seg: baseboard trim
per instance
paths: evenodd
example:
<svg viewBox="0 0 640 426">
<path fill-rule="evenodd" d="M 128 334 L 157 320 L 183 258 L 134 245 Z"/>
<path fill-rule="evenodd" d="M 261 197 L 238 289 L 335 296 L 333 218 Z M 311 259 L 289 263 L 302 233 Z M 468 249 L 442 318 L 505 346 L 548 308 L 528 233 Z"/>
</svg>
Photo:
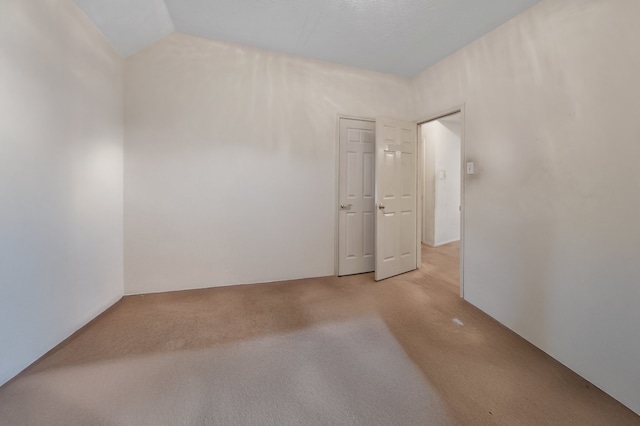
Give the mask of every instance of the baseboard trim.
<svg viewBox="0 0 640 426">
<path fill-rule="evenodd" d="M 424 242 L 423 243 L 429 246 L 434 247 L 438 247 L 460 241 L 460 238 L 456 238 L 458 239 L 454 239 L 442 242 L 432 244 Z"/>
</svg>

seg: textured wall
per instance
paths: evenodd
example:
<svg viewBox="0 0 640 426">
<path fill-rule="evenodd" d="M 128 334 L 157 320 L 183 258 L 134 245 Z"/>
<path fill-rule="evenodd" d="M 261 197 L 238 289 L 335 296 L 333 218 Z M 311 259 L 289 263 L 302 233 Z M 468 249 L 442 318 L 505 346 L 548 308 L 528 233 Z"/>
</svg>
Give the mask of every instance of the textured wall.
<svg viewBox="0 0 640 426">
<path fill-rule="evenodd" d="M 640 58 L 638 51 L 640 3 L 634 0 L 547 0 L 416 77 L 413 84 L 417 95 L 417 117 L 426 117 L 464 102 L 467 159 L 475 161 L 477 175 L 467 178 L 464 268 L 464 297 L 636 411 L 640 413 L 640 341 L 638 330 L 640 323 L 640 263 L 637 258 L 640 241 L 638 180 L 635 164 L 640 155 L 640 122 L 636 117 L 640 107 Z"/>
<path fill-rule="evenodd" d="M 123 127 L 122 61 L 95 28 L 69 0 L 42 0 L 34 1 L 6 0 L 0 2 L 0 182 L 0 385 L 49 350 L 118 299 L 123 294 L 122 161 Z"/>
<path fill-rule="evenodd" d="M 128 294 L 330 275 L 334 274 L 336 199 L 336 136 L 338 115 L 409 117 L 413 111 L 408 80 L 216 42 L 177 33 L 127 59 L 125 75 L 126 111 L 125 184 L 125 286 Z"/>
</svg>

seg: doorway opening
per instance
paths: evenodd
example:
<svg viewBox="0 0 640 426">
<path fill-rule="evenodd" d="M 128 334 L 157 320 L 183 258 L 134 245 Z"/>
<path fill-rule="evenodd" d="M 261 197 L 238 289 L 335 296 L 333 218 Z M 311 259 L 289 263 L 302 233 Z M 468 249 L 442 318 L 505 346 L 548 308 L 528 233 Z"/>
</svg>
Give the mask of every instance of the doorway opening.
<svg viewBox="0 0 640 426">
<path fill-rule="evenodd" d="M 462 252 L 461 243 L 463 231 L 463 190 L 464 186 L 463 159 L 463 114 L 461 110 L 457 110 L 419 124 L 419 142 L 421 149 L 421 176 L 419 177 L 421 185 L 421 225 L 422 231 L 420 237 L 424 254 L 426 256 L 446 257 L 451 262 L 458 262 L 460 269 L 460 278 L 451 283 L 459 287 L 460 292 L 463 296 L 462 275 Z"/>
</svg>

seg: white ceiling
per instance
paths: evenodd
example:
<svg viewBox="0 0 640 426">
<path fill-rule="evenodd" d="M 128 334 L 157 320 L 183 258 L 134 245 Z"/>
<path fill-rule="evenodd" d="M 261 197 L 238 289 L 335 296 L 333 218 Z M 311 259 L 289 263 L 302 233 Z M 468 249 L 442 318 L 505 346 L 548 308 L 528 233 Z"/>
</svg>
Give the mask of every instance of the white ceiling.
<svg viewBox="0 0 640 426">
<path fill-rule="evenodd" d="M 403 76 L 412 76 L 502 24 L 541 0 L 73 0 L 97 26 L 124 58 L 168 35 L 173 31 L 347 65 Z"/>
</svg>

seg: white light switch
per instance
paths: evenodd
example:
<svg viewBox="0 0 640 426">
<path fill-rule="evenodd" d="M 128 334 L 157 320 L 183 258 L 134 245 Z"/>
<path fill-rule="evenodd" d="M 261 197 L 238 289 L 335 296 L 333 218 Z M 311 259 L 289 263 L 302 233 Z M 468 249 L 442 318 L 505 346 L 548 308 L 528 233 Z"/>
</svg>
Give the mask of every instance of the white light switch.
<svg viewBox="0 0 640 426">
<path fill-rule="evenodd" d="M 474 163 L 472 162 L 467 162 L 466 165 L 466 174 L 471 175 L 475 174 L 474 173 Z"/>
<path fill-rule="evenodd" d="M 446 171 L 444 170 L 439 170 L 439 179 L 446 179 Z"/>
</svg>

